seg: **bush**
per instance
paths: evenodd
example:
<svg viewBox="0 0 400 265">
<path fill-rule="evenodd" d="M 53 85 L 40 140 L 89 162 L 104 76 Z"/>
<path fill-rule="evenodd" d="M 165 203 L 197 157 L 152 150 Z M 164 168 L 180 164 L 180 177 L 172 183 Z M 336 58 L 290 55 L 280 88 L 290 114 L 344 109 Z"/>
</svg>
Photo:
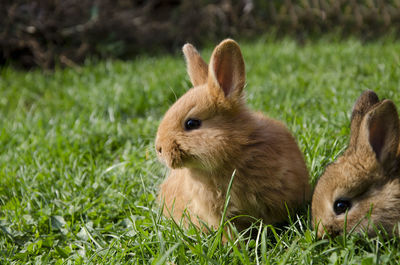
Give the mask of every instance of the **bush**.
<svg viewBox="0 0 400 265">
<path fill-rule="evenodd" d="M 203 0 L 117 0 L 98 0 L 94 1 L 84 0 L 34 0 L 30 1 L 16 0 L 3 0 L 0 10 L 0 65 L 12 60 L 24 67 L 38 66 L 51 69 L 57 63 L 64 65 L 74 65 L 81 62 L 88 56 L 127 58 L 132 55 L 161 48 L 169 50 L 181 47 L 184 42 L 193 42 L 199 45 L 207 41 L 218 41 L 225 36 L 238 37 L 250 37 L 274 31 L 279 35 L 292 35 L 301 40 L 310 36 L 316 36 L 331 31 L 337 31 L 343 36 L 354 34 L 365 39 L 374 38 L 388 32 L 398 33 L 400 28 L 400 0 L 385 1 L 381 0 L 289 0 L 283 1 L 273 0 L 269 1 L 257 0 L 221 0 L 217 1 Z"/>
</svg>

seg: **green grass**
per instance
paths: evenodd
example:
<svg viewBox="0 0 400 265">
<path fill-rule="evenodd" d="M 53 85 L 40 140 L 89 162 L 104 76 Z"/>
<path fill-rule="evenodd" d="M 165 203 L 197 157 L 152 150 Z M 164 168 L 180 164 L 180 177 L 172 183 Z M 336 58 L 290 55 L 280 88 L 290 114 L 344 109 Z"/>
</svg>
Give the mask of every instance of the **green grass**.
<svg viewBox="0 0 400 265">
<path fill-rule="evenodd" d="M 0 264 L 162 264 L 168 262 L 179 264 L 364 264 L 387 263 L 397 264 L 400 260 L 400 239 L 367 238 L 361 235 L 353 235 L 331 239 L 317 240 L 311 226 L 309 214 L 297 216 L 288 227 L 277 228 L 256 223 L 259 232 L 250 240 L 240 234 L 238 242 L 221 245 L 220 231 L 205 234 L 192 227 L 185 229 L 162 217 L 155 201 L 158 186 L 168 172 L 156 159 L 153 142 L 158 123 L 169 106 L 190 87 L 183 58 L 178 56 L 144 57 L 126 62 L 116 61 L 88 62 L 80 68 L 57 70 L 53 73 L 43 73 L 39 71 L 23 72 L 7 67 L 1 69 L 0 90 Z M 247 98 L 250 106 L 286 123 L 297 139 L 306 159 L 313 184 L 326 166 L 346 148 L 349 131 L 349 119 L 352 105 L 363 90 L 374 89 L 380 97 L 392 98 L 400 108 L 400 43 L 386 40 L 364 45 L 354 40 L 339 42 L 320 41 L 301 46 L 290 40 L 273 42 L 260 39 L 253 43 L 241 43 L 247 67 Z M 201 52 L 208 61 L 211 49 Z"/>
</svg>

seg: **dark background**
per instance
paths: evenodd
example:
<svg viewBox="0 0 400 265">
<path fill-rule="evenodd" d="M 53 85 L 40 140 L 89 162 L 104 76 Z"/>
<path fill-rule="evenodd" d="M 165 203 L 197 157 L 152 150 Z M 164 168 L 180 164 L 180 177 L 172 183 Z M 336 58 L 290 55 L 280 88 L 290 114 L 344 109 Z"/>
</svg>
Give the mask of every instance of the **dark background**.
<svg viewBox="0 0 400 265">
<path fill-rule="evenodd" d="M 101 58 L 117 58 L 126 59 L 144 52 L 174 51 L 179 48 L 186 42 L 194 42 L 198 47 L 208 42 L 217 42 L 226 37 L 247 39 L 269 34 L 274 37 L 290 36 L 302 43 L 307 40 L 317 38 L 329 34 L 339 38 L 356 37 L 366 41 L 373 40 L 387 34 L 398 38 L 400 29 L 400 0 L 387 1 L 371 0 L 290 0 L 283 1 L 273 0 L 225 0 L 219 1 L 193 0 L 98 0 L 94 1 L 82 0 L 35 0 L 31 1 L 13 0 L 0 0 L 0 65 L 11 63 L 18 66 L 26 68 L 37 66 L 48 69 L 57 66 L 73 66 L 83 62 L 87 56 Z"/>
</svg>

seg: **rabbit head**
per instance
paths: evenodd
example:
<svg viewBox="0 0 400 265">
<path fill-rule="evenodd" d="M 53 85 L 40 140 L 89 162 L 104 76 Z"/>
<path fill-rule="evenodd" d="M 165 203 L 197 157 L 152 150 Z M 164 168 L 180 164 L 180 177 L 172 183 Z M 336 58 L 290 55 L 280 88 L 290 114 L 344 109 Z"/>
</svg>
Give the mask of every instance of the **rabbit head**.
<svg viewBox="0 0 400 265">
<path fill-rule="evenodd" d="M 213 51 L 209 65 L 202 59 L 196 49 L 190 44 L 184 45 L 183 50 L 187 64 L 187 71 L 194 87 L 190 89 L 169 108 L 159 126 L 156 138 L 156 150 L 160 159 L 170 168 L 175 169 L 184 167 L 208 170 L 214 170 L 230 160 L 229 154 L 237 152 L 238 145 L 231 144 L 239 137 L 238 128 L 246 125 L 240 119 L 247 110 L 244 103 L 242 92 L 245 85 L 245 68 L 243 58 L 239 46 L 235 41 L 228 39 L 221 42 Z"/>
<path fill-rule="evenodd" d="M 379 101 L 378 97 L 373 91 L 365 91 L 358 99 L 354 106 L 351 119 L 351 132 L 349 145 L 346 151 L 333 163 L 328 166 L 316 185 L 312 201 L 312 209 L 313 221 L 319 237 L 326 233 L 332 236 L 340 235 L 344 230 L 351 231 L 365 231 L 371 236 L 375 235 L 377 230 L 382 227 L 391 233 L 395 225 L 400 219 L 400 187 L 398 167 L 399 163 L 399 120 L 397 111 L 393 102 L 389 100 Z"/>
</svg>

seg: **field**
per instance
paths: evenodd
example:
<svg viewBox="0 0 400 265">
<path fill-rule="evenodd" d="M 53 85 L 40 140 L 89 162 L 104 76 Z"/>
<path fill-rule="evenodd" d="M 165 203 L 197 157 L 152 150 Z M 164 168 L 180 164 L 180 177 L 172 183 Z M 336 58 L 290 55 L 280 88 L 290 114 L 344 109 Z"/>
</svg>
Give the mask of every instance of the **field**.
<svg viewBox="0 0 400 265">
<path fill-rule="evenodd" d="M 157 161 L 153 145 L 158 124 L 167 108 L 191 86 L 186 73 L 183 55 L 144 56 L 130 61 L 99 61 L 89 60 L 81 67 L 60 69 L 50 72 L 33 71 L 25 72 L 8 67 L 0 68 L 0 264 L 162 264 L 166 263 L 185 264 L 396 264 L 400 263 L 400 242 L 398 238 L 387 240 L 380 237 L 370 239 L 361 235 L 349 235 L 332 239 L 317 240 L 312 228 L 309 210 L 293 219 L 289 225 L 282 227 L 267 226 L 257 223 L 258 233 L 250 240 L 239 234 L 236 244 L 221 244 L 220 230 L 205 235 L 193 227 L 185 229 L 161 216 L 156 200 L 158 186 L 167 174 L 167 169 Z M 271 41 L 261 38 L 254 42 L 240 43 L 246 63 L 247 79 L 246 94 L 249 106 L 285 122 L 296 138 L 304 154 L 310 173 L 310 182 L 315 183 L 327 164 L 331 162 L 346 148 L 349 131 L 349 120 L 353 103 L 363 90 L 372 89 L 382 98 L 391 98 L 400 108 L 400 43 L 387 39 L 365 44 L 356 40 L 336 41 L 320 40 L 301 46 L 290 40 Z M 212 51 L 210 47 L 201 52 L 207 61 Z"/>
</svg>

